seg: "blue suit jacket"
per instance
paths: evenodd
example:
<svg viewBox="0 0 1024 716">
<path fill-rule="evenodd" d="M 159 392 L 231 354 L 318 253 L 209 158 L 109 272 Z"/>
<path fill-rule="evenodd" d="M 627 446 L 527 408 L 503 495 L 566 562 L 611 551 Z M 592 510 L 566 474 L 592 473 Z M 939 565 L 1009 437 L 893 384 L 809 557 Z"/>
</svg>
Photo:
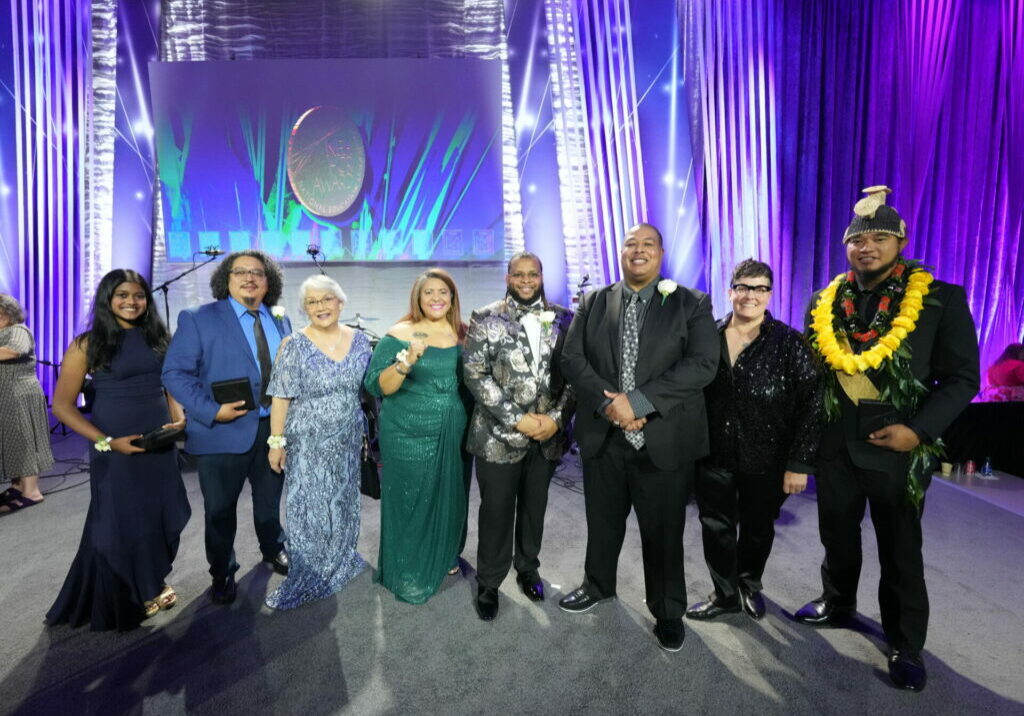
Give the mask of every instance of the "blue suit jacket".
<svg viewBox="0 0 1024 716">
<path fill-rule="evenodd" d="M 220 406 L 212 397 L 211 383 L 248 376 L 255 400 L 258 404 L 261 381 L 259 369 L 238 319 L 228 300 L 224 299 L 183 311 L 178 316 L 177 328 L 164 359 L 162 374 L 163 383 L 172 396 L 183 405 L 188 418 L 185 450 L 191 454 L 244 453 L 252 447 L 258 429 L 259 411 L 254 409 L 230 423 L 219 423 L 214 420 Z M 282 339 L 292 331 L 287 318 L 274 318 Z"/>
</svg>

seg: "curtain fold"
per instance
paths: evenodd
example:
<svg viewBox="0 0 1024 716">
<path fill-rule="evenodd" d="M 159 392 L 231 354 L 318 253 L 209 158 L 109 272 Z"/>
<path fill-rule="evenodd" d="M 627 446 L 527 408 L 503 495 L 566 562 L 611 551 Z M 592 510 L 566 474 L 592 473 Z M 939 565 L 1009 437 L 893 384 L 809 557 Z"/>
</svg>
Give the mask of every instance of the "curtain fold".
<svg viewBox="0 0 1024 716">
<path fill-rule="evenodd" d="M 751 256 L 770 262 L 777 274 L 772 311 L 792 324 L 801 326 L 808 296 L 846 266 L 841 237 L 862 187 L 884 183 L 895 189 L 889 200 L 907 220 L 911 242 L 906 253 L 934 267 L 938 278 L 965 286 L 978 327 L 984 366 L 1024 330 L 1024 255 L 1020 250 L 1024 209 L 1024 141 L 1021 115 L 1024 110 L 1024 6 L 1016 0 L 868 0 L 856 3 L 807 3 L 796 0 L 679 0 L 686 86 L 691 112 L 693 154 L 701 170 L 701 235 L 707 259 L 709 284 L 718 315 L 725 314 L 729 273 L 736 262 Z"/>
</svg>

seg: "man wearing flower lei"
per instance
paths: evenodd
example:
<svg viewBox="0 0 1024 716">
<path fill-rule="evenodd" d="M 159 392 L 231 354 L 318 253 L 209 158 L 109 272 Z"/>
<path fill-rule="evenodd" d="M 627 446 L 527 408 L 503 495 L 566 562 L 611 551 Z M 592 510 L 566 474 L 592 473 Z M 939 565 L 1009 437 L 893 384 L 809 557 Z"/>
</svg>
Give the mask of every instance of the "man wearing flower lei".
<svg viewBox="0 0 1024 716">
<path fill-rule="evenodd" d="M 862 559 L 860 528 L 867 502 L 876 534 L 881 571 L 879 597 L 882 624 L 890 649 L 887 669 L 896 687 L 917 691 L 924 689 L 927 674 L 920 654 L 925 641 L 929 608 L 923 572 L 921 514 L 934 463 L 943 446 L 939 437 L 979 390 L 977 337 L 963 287 L 938 281 L 918 262 L 901 257 L 908 240 L 905 221 L 885 201 L 890 188 L 879 186 L 866 189 L 843 239 L 850 268 L 811 298 L 807 333 L 825 365 L 825 425 L 817 463 L 817 490 L 820 536 L 826 552 L 822 568 L 823 594 L 797 611 L 796 621 L 817 626 L 839 624 L 853 615 Z"/>
</svg>

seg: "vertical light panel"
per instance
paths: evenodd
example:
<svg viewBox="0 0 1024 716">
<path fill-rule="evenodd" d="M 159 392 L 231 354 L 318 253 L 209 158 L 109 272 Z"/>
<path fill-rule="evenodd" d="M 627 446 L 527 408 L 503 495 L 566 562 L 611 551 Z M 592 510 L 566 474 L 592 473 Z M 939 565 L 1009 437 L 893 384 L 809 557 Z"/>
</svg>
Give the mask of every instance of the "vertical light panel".
<svg viewBox="0 0 1024 716">
<path fill-rule="evenodd" d="M 618 247 L 629 226 L 648 219 L 647 201 L 637 108 L 638 96 L 636 87 L 628 0 L 590 0 L 578 3 L 570 0 L 547 0 L 548 37 L 553 56 L 551 67 L 553 103 L 558 143 L 566 251 L 570 282 L 586 272 L 600 285 L 619 279 Z"/>
<path fill-rule="evenodd" d="M 77 331 L 83 313 L 79 279 L 82 269 L 82 249 L 86 223 L 85 180 L 87 165 L 85 149 L 90 87 L 90 26 L 87 6 L 68 0 L 16 0 L 11 3 L 14 70 L 15 132 L 18 278 L 19 296 L 36 340 L 38 358 L 59 363 L 64 350 Z M 45 367 L 39 372 L 45 391 L 52 393 L 53 372 Z"/>
<path fill-rule="evenodd" d="M 83 239 L 81 283 L 82 302 L 86 305 L 91 305 L 95 289 L 101 277 L 112 268 L 114 163 L 117 41 L 116 0 L 91 0 L 91 110 L 86 114 L 87 126 L 85 149 L 87 170 L 84 175 L 87 218 Z"/>
</svg>

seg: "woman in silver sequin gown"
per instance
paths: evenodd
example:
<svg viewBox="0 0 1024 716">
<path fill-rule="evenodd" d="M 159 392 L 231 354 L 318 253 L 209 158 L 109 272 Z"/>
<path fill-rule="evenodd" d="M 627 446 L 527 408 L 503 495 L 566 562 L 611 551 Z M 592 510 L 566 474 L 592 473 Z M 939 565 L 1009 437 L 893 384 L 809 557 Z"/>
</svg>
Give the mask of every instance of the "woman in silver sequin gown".
<svg viewBox="0 0 1024 716">
<path fill-rule="evenodd" d="M 360 452 L 366 423 L 360 404 L 359 392 L 371 352 L 366 335 L 337 323 L 346 298 L 339 285 L 330 278 L 317 275 L 306 280 L 300 289 L 300 301 L 311 323 L 281 344 L 267 392 L 273 397 L 271 412 L 271 434 L 285 436 L 286 446 L 268 451 L 272 469 L 284 472 L 287 487 L 286 520 L 290 565 L 287 579 L 265 599 L 269 608 L 288 609 L 335 594 L 364 569 L 365 563 L 356 550 L 360 528 Z"/>
</svg>

